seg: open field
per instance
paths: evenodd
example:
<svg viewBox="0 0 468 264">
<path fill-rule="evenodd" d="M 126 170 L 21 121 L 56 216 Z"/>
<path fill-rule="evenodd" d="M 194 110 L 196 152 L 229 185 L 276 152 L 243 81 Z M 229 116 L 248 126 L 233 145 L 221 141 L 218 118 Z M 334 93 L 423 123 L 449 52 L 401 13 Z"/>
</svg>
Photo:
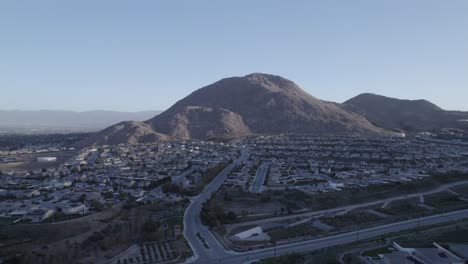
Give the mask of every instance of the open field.
<svg viewBox="0 0 468 264">
<path fill-rule="evenodd" d="M 92 215 L 65 221 L 53 223 L 31 224 L 19 224 L 13 225 L 0 223 L 0 239 L 2 243 L 0 250 L 0 257 L 7 256 L 17 256 L 17 263 L 74 263 L 78 262 L 85 263 L 101 263 L 121 253 L 138 241 L 172 241 L 168 250 L 172 254 L 164 257 L 170 259 L 179 256 L 180 249 L 187 251 L 186 244 L 177 242 L 182 241 L 181 215 L 168 217 L 161 221 L 154 221 L 155 212 L 161 212 L 164 208 L 167 216 L 170 212 L 180 215 L 181 205 L 151 204 L 134 204 L 121 204 Z M 151 256 L 155 258 L 159 254 L 154 251 Z M 168 247 L 165 243 L 161 246 Z"/>
<path fill-rule="evenodd" d="M 353 227 L 355 226 L 361 228 L 370 225 L 374 224 L 378 221 L 383 219 L 373 214 L 358 210 L 354 210 L 342 215 L 338 215 L 331 217 L 324 217 L 320 218 L 321 222 L 334 227 L 338 229 Z"/>
<path fill-rule="evenodd" d="M 284 210 L 283 215 L 279 214 L 267 219 L 257 218 L 257 220 L 241 221 L 245 218 L 238 218 L 236 221 L 225 226 L 228 233 L 232 235 L 236 232 L 242 231 L 249 227 L 261 226 L 263 230 L 276 240 L 281 240 L 283 243 L 291 240 L 302 240 L 311 236 L 318 236 L 318 237 L 356 230 L 363 228 L 423 217 L 444 212 L 448 212 L 468 208 L 468 202 L 457 195 L 447 190 L 453 186 L 457 187 L 457 185 L 447 184 L 447 187 L 439 187 L 422 195 L 418 193 L 411 195 L 403 195 L 397 196 L 397 199 L 384 200 L 368 203 L 364 203 L 360 206 L 346 206 L 341 209 L 336 209 L 308 212 L 296 214 L 291 214 L 291 210 Z M 318 228 L 320 232 L 316 232 L 316 230 L 307 230 L 309 223 L 315 223 L 312 228 Z M 272 196 L 269 201 L 284 199 L 284 194 L 278 198 Z M 231 241 L 237 245 L 242 245 L 237 241 Z M 293 228 L 296 224 L 301 228 Z M 306 197 L 306 194 L 302 194 L 301 197 Z M 464 180 L 461 183 L 466 185 Z"/>
<path fill-rule="evenodd" d="M 321 230 L 312 226 L 311 223 L 306 223 L 298 225 L 289 227 L 281 227 L 273 229 L 267 232 L 270 237 L 271 237 L 273 241 L 277 241 L 291 238 L 300 237 L 313 237 L 323 233 Z"/>
<path fill-rule="evenodd" d="M 431 213 L 429 210 L 419 205 L 419 200 L 414 198 L 412 199 L 408 199 L 391 202 L 388 206 L 384 207 L 379 206 L 375 208 L 376 211 L 395 217 L 402 219 L 408 219 L 421 216 L 427 215 Z"/>
<path fill-rule="evenodd" d="M 13 170 L 17 172 L 22 171 L 28 171 L 41 169 L 54 168 L 67 161 L 75 155 L 78 151 L 57 151 L 59 152 L 38 153 L 30 154 L 12 155 L 7 158 L 13 158 L 18 161 L 5 163 L 0 163 L 0 171 L 4 172 L 8 172 Z M 38 162 L 37 159 L 39 157 L 57 157 L 57 162 Z"/>
<path fill-rule="evenodd" d="M 426 204 L 431 206 L 435 208 L 437 211 L 444 212 L 459 210 L 463 209 L 468 208 L 468 201 L 462 199 L 456 195 L 453 194 L 448 192 L 443 192 L 435 194 L 428 196 L 426 196 L 425 201 Z"/>
<path fill-rule="evenodd" d="M 387 254 L 392 252 L 395 250 L 391 250 L 392 248 L 388 246 L 383 247 L 379 248 L 378 248 L 366 251 L 363 252 L 362 255 L 363 256 L 375 257 L 381 254 Z"/>
<path fill-rule="evenodd" d="M 459 186 L 452 188 L 451 189 L 451 190 L 457 193 L 461 196 L 467 198 L 468 198 L 468 184 L 466 185 Z"/>
<path fill-rule="evenodd" d="M 260 194 L 254 195 L 250 193 L 243 192 L 239 192 L 235 194 L 229 194 L 229 200 L 220 198 L 230 191 L 221 190 L 217 198 L 217 203 L 228 211 L 233 211 L 242 216 L 237 218 L 236 222 L 249 221 L 256 219 L 264 219 L 298 213 L 310 212 L 329 209 L 390 198 L 391 197 L 402 196 L 427 191 L 448 183 L 466 180 L 466 174 L 452 174 L 448 175 L 435 175 L 411 182 L 402 182 L 374 185 L 367 186 L 366 188 L 356 188 L 337 191 L 310 194 L 297 190 L 291 189 L 287 189 L 280 191 L 265 191 Z M 424 209 L 413 207 L 417 211 L 412 211 L 412 213 L 423 213 Z M 405 210 L 409 212 L 411 208 L 404 209 L 403 207 L 395 210 Z"/>
<path fill-rule="evenodd" d="M 263 264 L 275 264 L 304 263 L 308 264 L 319 263 L 338 263 L 338 258 L 342 256 L 342 263 L 351 264 L 361 264 L 365 263 L 360 256 L 367 256 L 374 257 L 380 254 L 391 253 L 393 250 L 391 244 L 394 241 L 402 245 L 406 246 L 423 247 L 432 246 L 432 242 L 437 242 L 445 247 L 449 247 L 454 244 L 468 244 L 468 220 L 463 220 L 458 222 L 412 229 L 388 234 L 379 238 L 374 238 L 353 243 L 330 247 L 326 249 L 305 253 L 297 253 L 274 258 L 265 259 L 257 262 Z"/>
</svg>

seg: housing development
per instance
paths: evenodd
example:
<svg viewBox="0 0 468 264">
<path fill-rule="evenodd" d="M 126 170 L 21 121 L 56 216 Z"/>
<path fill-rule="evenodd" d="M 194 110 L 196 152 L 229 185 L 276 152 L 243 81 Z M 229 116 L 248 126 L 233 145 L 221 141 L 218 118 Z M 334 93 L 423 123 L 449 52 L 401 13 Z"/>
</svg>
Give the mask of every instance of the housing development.
<svg viewBox="0 0 468 264">
<path fill-rule="evenodd" d="M 240 0 L 232 1 L 91 1 L 24 0 L 0 2 L 0 264 L 468 264 L 468 1 L 389 0 L 329 1 L 325 0 L 305 1 Z"/>
<path fill-rule="evenodd" d="M 402 259 L 418 263 L 463 263 L 467 258 L 467 246 L 451 241 L 435 241 L 428 235 L 425 247 L 410 247 L 401 244 L 395 237 L 404 237 L 411 241 L 411 234 L 434 229 L 449 230 L 468 225 L 463 219 L 468 216 L 468 146 L 465 142 L 436 140 L 421 132 L 407 137 L 403 134 L 377 137 L 351 136 L 317 136 L 306 134 L 287 134 L 247 137 L 224 141 L 194 140 L 139 144 L 102 145 L 79 150 L 54 146 L 4 150 L 0 154 L 2 161 L 2 176 L 0 180 L 0 218 L 3 223 L 1 252 L 6 255 L 20 254 L 22 259 L 35 259 L 35 263 L 60 263 L 64 261 L 77 261 L 81 263 L 199 263 L 246 263 L 271 258 L 318 258 L 314 253 L 330 248 L 326 256 L 343 263 L 404 263 Z M 432 256 L 438 256 L 445 261 L 435 262 Z"/>
</svg>

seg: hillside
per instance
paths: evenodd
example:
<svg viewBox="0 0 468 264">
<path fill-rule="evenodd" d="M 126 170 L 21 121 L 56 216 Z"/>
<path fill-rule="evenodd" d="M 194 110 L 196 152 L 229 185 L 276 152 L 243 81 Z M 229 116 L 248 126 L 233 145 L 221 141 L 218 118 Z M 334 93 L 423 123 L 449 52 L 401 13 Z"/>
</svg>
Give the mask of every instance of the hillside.
<svg viewBox="0 0 468 264">
<path fill-rule="evenodd" d="M 360 115 L 342 108 L 334 103 L 322 101 L 310 95 L 291 81 L 279 76 L 256 73 L 241 77 L 233 77 L 224 79 L 195 91 L 175 104 L 164 112 L 144 122 L 145 134 L 150 133 L 150 129 L 159 136 L 164 135 L 168 138 L 185 139 L 229 138 L 255 134 L 269 134 L 291 132 L 299 133 L 334 134 L 356 133 L 361 134 L 376 134 L 384 132 Z M 108 134 L 116 130 L 111 127 L 100 132 L 96 137 L 100 139 L 110 139 L 112 143 L 133 141 L 141 142 L 135 138 L 133 125 L 124 126 L 120 123 L 117 138 Z M 107 141 L 101 140 L 95 142 L 104 143 Z"/>
<path fill-rule="evenodd" d="M 468 118 L 468 112 L 447 111 L 428 101 L 424 100 L 405 100 L 387 97 L 375 94 L 365 93 L 357 96 L 347 101 L 342 104 L 343 109 L 355 112 L 363 116 L 375 125 L 386 129 L 397 130 L 410 131 L 410 132 L 439 130 L 445 128 L 460 128 L 464 129 L 468 128 L 467 122 L 460 122 L 460 120 Z"/>
<path fill-rule="evenodd" d="M 198 90 L 178 102 L 166 111 L 148 121 L 156 131 L 179 138 L 203 138 L 207 133 L 217 127 L 213 135 L 236 136 L 250 132 L 261 134 L 289 132 L 305 132 L 321 134 L 326 133 L 338 134 L 343 133 L 377 133 L 381 130 L 370 124 L 364 117 L 342 109 L 334 104 L 322 101 L 308 94 L 291 81 L 279 76 L 255 73 L 242 77 L 226 78 Z M 193 106 L 200 107 L 208 107 L 217 111 L 231 111 L 230 117 L 221 122 L 220 127 L 211 122 L 200 122 L 200 120 L 188 115 L 186 109 Z M 232 131 L 235 126 L 238 130 Z"/>
<path fill-rule="evenodd" d="M 122 143 L 128 144 L 132 144 L 145 143 L 159 141 L 166 141 L 172 139 L 169 136 L 158 133 L 152 129 L 149 125 L 143 122 L 129 121 L 124 121 L 109 127 L 93 135 L 89 138 L 77 144 L 81 146 L 98 145 L 114 145 Z"/>
</svg>

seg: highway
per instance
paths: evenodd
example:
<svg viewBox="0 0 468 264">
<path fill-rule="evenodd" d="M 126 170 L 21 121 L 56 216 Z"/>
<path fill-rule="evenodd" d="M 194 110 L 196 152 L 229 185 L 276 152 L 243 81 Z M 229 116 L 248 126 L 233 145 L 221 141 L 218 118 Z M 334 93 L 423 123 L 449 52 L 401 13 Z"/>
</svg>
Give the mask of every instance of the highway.
<svg viewBox="0 0 468 264">
<path fill-rule="evenodd" d="M 263 185 L 265 180 L 266 172 L 267 174 L 269 164 L 267 163 L 263 163 L 259 168 L 257 171 L 256 175 L 250 189 L 250 192 L 255 193 L 260 193 L 262 190 Z"/>
</svg>

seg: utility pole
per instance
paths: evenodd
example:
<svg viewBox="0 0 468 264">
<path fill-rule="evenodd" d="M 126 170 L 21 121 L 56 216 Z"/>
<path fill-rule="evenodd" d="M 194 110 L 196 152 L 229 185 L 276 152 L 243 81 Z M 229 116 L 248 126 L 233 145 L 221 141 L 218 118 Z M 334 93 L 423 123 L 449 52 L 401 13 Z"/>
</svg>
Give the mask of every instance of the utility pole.
<svg viewBox="0 0 468 264">
<path fill-rule="evenodd" d="M 274 257 L 278 256 L 277 255 L 277 249 L 276 244 L 277 246 L 277 241 L 275 240 L 271 241 L 273 242 L 274 248 Z"/>
</svg>

